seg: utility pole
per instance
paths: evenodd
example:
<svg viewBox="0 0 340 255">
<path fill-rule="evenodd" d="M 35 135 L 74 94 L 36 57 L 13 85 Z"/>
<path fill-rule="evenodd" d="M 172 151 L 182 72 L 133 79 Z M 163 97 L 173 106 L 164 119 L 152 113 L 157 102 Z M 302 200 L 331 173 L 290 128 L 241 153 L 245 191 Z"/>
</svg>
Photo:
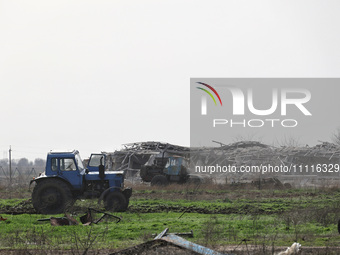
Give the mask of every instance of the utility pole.
<svg viewBox="0 0 340 255">
<path fill-rule="evenodd" d="M 12 149 L 11 151 L 11 147 L 10 145 L 9 152 L 9 172 L 10 180 L 10 184 L 12 184 L 12 170 L 11 159 L 11 155 Z"/>
</svg>

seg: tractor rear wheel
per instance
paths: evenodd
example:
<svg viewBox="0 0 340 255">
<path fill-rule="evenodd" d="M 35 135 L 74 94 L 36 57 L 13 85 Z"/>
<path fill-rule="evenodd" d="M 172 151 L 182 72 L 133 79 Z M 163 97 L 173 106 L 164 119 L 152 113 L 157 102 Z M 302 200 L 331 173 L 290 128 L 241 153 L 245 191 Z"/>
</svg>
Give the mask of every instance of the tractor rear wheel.
<svg viewBox="0 0 340 255">
<path fill-rule="evenodd" d="M 168 181 L 166 177 L 166 176 L 161 175 L 157 175 L 153 177 L 151 181 L 151 186 L 159 185 L 160 186 L 164 186 L 168 185 Z"/>
<path fill-rule="evenodd" d="M 68 185 L 62 181 L 57 179 L 47 179 L 45 180 L 40 180 L 34 188 L 32 195 L 32 200 L 33 206 L 38 213 L 45 214 L 56 214 L 65 212 L 66 209 L 73 205 L 74 201 L 71 191 Z"/>
<path fill-rule="evenodd" d="M 104 200 L 104 205 L 106 210 L 117 212 L 123 212 L 127 210 L 129 201 L 126 198 L 123 194 L 123 193 L 116 191 L 112 191 L 114 192 L 109 192 L 109 194 L 107 194 Z"/>
</svg>

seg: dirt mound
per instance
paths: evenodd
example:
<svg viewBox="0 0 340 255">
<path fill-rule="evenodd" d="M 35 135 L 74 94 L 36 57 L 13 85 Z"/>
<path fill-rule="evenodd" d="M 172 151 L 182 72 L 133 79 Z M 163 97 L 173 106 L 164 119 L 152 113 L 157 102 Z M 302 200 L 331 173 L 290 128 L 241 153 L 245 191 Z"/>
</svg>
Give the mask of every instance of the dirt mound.
<svg viewBox="0 0 340 255">
<path fill-rule="evenodd" d="M 203 207 L 197 206 L 188 206 L 188 207 L 176 205 L 167 205 L 161 204 L 159 205 L 132 205 L 128 207 L 128 212 L 137 213 L 153 213 L 168 212 L 189 213 L 212 214 L 272 214 L 279 213 L 283 211 L 282 207 L 279 206 L 271 208 L 260 208 L 256 205 L 251 204 L 247 204 L 239 206 L 231 207 L 223 207 L 201 206 Z"/>
</svg>

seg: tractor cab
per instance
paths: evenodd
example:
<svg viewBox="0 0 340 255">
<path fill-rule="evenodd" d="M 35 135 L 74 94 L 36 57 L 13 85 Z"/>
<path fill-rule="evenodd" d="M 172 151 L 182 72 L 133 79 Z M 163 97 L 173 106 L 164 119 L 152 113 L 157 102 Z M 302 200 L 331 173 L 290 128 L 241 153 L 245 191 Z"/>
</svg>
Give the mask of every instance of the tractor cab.
<svg viewBox="0 0 340 255">
<path fill-rule="evenodd" d="M 166 164 L 163 170 L 163 174 L 167 176 L 170 181 L 185 182 L 187 179 L 188 174 L 187 169 L 187 162 L 183 157 L 177 156 L 170 156 L 168 159 Z"/>
<path fill-rule="evenodd" d="M 183 158 L 181 157 L 177 157 L 171 156 L 173 157 L 169 157 L 165 166 L 164 171 L 163 169 L 164 174 L 172 176 L 176 176 L 180 175 L 181 171 L 182 164 Z"/>
<path fill-rule="evenodd" d="M 46 164 L 45 176 L 50 177 L 59 177 L 67 181 L 71 184 L 74 189 L 81 189 L 83 184 L 83 178 L 79 177 L 85 175 L 85 170 L 81 159 L 78 150 L 74 150 L 72 151 L 52 151 L 48 154 Z"/>
</svg>

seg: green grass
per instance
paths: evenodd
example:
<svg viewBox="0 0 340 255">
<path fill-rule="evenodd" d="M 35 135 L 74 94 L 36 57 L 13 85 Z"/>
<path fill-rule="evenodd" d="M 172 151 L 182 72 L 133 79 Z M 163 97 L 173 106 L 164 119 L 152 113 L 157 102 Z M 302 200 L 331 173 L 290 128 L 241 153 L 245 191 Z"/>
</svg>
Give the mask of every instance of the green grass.
<svg viewBox="0 0 340 255">
<path fill-rule="evenodd" d="M 266 216 L 241 215 L 237 214 L 225 215 L 218 214 L 214 215 L 194 213 L 187 213 L 183 215 L 179 213 L 152 213 L 140 214 L 127 212 L 117 214 L 123 218 L 119 224 L 109 221 L 104 221 L 96 225 L 88 226 L 79 225 L 75 226 L 52 226 L 47 222 L 37 222 L 38 219 L 50 217 L 46 215 L 2 215 L 8 218 L 6 222 L 1 222 L 0 247 L 11 249 L 32 249 L 38 246 L 42 249 L 82 249 L 89 246 L 94 249 L 98 248 L 105 249 L 121 248 L 131 246 L 152 239 L 152 234 L 159 233 L 166 228 L 170 228 L 170 232 L 188 232 L 193 229 L 194 237 L 188 239 L 209 246 L 216 244 L 238 244 L 244 239 L 249 239 L 248 243 L 283 246 L 296 241 L 308 246 L 320 245 L 322 246 L 339 244 L 340 240 L 336 224 L 330 224 L 326 227 L 310 222 L 301 222 L 296 225 L 291 224 L 288 229 L 285 220 L 276 215 Z M 88 243 L 94 241 L 93 246 Z M 79 220 L 78 216 L 74 217 Z"/>
<path fill-rule="evenodd" d="M 56 250 L 66 249 L 70 250 L 101 249 L 119 249 L 132 246 L 153 239 L 152 234 L 156 234 L 167 228 L 172 232 L 188 232 L 193 229 L 194 238 L 187 238 L 192 241 L 206 246 L 239 244 L 246 238 L 248 244 L 273 246 L 287 246 L 296 241 L 305 246 L 340 246 L 340 236 L 337 231 L 337 222 L 340 218 L 340 190 L 305 190 L 301 189 L 272 191 L 268 190 L 260 191 L 227 190 L 216 192 L 210 189 L 198 191 L 196 196 L 185 199 L 174 196 L 170 198 L 148 198 L 150 194 L 182 194 L 188 190 L 167 190 L 135 191 L 140 196 L 131 196 L 129 211 L 122 213 L 114 213 L 122 218 L 121 222 L 117 224 L 113 221 L 103 221 L 97 225 L 87 226 L 80 225 L 74 226 L 51 226 L 49 222 L 37 222 L 38 219 L 47 218 L 51 215 L 25 214 L 14 215 L 2 214 L 7 220 L 0 223 L 0 249 L 29 249 Z M 79 221 L 79 217 L 85 213 L 87 207 L 96 207 L 96 200 L 80 200 L 76 203 L 77 213 L 74 217 Z M 26 199 L 0 199 L 0 208 L 2 212 L 7 208 L 15 208 L 20 207 Z M 205 196 L 210 193 L 212 197 Z M 64 215 L 55 215 L 60 217 Z"/>
<path fill-rule="evenodd" d="M 15 206 L 19 204 L 21 202 L 25 200 L 26 199 L 2 199 L 0 200 L 0 204 L 2 207 L 9 206 Z"/>
</svg>

